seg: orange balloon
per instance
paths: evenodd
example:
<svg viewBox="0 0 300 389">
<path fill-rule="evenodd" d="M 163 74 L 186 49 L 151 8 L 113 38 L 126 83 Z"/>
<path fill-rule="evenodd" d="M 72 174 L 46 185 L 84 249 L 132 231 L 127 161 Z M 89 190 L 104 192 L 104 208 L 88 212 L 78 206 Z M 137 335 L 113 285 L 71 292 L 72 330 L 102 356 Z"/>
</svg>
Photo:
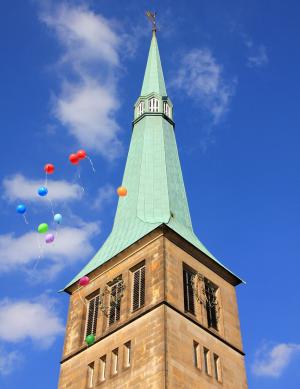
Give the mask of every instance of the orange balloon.
<svg viewBox="0 0 300 389">
<path fill-rule="evenodd" d="M 117 189 L 118 196 L 119 195 L 121 197 L 123 197 L 127 195 L 127 189 L 125 187 L 121 186 Z"/>
</svg>

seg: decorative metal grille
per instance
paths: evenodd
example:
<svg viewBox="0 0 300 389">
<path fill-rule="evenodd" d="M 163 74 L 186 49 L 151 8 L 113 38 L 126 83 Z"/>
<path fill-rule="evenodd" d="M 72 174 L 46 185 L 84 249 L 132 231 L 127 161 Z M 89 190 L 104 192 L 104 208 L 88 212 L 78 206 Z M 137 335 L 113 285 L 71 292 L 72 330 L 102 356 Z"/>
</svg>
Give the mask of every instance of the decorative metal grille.
<svg viewBox="0 0 300 389">
<path fill-rule="evenodd" d="M 192 285 L 193 291 L 197 301 L 201 304 L 205 306 L 207 314 L 207 318 L 209 327 L 214 327 L 212 328 L 218 329 L 218 323 L 220 315 L 220 309 L 217 298 L 216 294 L 217 288 L 212 282 L 207 279 L 200 273 L 195 273 L 192 277 Z"/>
<path fill-rule="evenodd" d="M 110 293 L 110 297 L 109 318 L 108 324 L 111 325 L 118 321 L 120 318 L 121 299 L 124 293 L 125 287 L 124 280 L 120 279 L 111 285 Z"/>
</svg>

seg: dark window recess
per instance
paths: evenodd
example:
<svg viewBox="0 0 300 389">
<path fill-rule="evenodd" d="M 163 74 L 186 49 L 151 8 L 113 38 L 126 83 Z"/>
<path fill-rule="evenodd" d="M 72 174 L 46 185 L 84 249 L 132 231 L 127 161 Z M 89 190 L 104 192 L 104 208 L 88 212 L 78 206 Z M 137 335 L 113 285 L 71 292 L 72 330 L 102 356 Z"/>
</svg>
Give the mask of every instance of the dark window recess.
<svg viewBox="0 0 300 389">
<path fill-rule="evenodd" d="M 143 266 L 136 270 L 133 274 L 133 294 L 132 307 L 133 311 L 138 309 L 142 307 L 145 303 L 145 266 Z"/>
<path fill-rule="evenodd" d="M 122 289 L 122 279 L 111 286 L 110 302 L 109 321 L 109 325 L 111 325 L 118 321 L 120 318 L 121 297 Z"/>
<path fill-rule="evenodd" d="M 210 282 L 209 280 L 205 279 L 205 286 L 206 302 L 206 306 L 207 316 L 208 326 L 218 330 L 218 320 L 217 303 L 217 299 L 216 295 L 217 287 Z"/>
<path fill-rule="evenodd" d="M 99 299 L 99 295 L 98 295 L 93 298 L 89 300 L 88 307 L 87 323 L 86 328 L 86 336 L 87 336 L 91 334 L 96 335 L 97 320 L 98 316 Z"/>
<path fill-rule="evenodd" d="M 192 283 L 192 278 L 194 274 L 191 270 L 183 269 L 183 274 L 184 294 L 184 305 L 185 311 L 189 312 L 190 313 L 195 314 L 194 295 L 194 293 Z"/>
</svg>

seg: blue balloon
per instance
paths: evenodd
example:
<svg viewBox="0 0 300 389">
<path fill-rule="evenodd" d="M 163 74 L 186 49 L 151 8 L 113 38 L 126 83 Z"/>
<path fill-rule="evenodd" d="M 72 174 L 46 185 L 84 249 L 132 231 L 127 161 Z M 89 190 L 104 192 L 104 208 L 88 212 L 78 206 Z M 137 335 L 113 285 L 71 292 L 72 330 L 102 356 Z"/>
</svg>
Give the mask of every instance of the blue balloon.
<svg viewBox="0 0 300 389">
<path fill-rule="evenodd" d="M 58 213 L 59 214 L 55 214 L 54 216 L 54 220 L 57 224 L 61 224 L 62 219 L 62 215 Z"/>
<path fill-rule="evenodd" d="M 17 213 L 22 214 L 24 214 L 26 211 L 26 206 L 22 204 L 19 204 L 16 209 Z"/>
<path fill-rule="evenodd" d="M 43 197 L 47 195 L 48 193 L 48 189 L 46 187 L 42 186 L 38 189 L 38 194 Z"/>
</svg>

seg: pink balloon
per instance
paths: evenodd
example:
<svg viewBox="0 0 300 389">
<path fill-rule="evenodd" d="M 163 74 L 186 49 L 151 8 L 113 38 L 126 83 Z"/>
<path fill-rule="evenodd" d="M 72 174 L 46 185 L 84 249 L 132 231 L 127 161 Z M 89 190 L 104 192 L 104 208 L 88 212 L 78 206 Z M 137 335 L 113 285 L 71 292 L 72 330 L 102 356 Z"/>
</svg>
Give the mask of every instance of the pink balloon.
<svg viewBox="0 0 300 389">
<path fill-rule="evenodd" d="M 45 242 L 48 243 L 52 243 L 54 240 L 54 235 L 51 233 L 50 233 L 46 235 L 45 238 Z"/>
<path fill-rule="evenodd" d="M 84 276 L 80 278 L 79 283 L 80 286 L 87 286 L 89 283 L 90 282 L 89 277 L 85 276 Z"/>
</svg>

